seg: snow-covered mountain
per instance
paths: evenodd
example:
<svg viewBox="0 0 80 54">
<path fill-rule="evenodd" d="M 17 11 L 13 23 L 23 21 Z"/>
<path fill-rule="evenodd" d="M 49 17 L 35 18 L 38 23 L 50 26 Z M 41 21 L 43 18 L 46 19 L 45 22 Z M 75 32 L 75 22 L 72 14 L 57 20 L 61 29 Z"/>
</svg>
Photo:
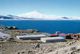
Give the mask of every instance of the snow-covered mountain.
<svg viewBox="0 0 80 54">
<path fill-rule="evenodd" d="M 31 11 L 33 12 L 23 13 L 25 14 L 20 14 L 16 16 L 10 15 L 4 16 L 0 15 L 0 20 L 8 19 L 9 20 L 80 20 L 80 17 L 70 17 L 58 16 L 49 15 L 41 13 L 37 11 Z"/>
<path fill-rule="evenodd" d="M 30 12 L 18 15 L 19 17 L 32 18 L 36 20 L 59 20 L 68 19 L 66 16 L 66 18 L 58 16 L 49 15 L 41 13 L 37 11 L 34 11 Z"/>
<path fill-rule="evenodd" d="M 25 20 L 27 18 L 31 18 L 35 20 L 80 20 L 80 17 L 71 17 L 59 16 L 49 15 L 41 13 L 37 11 L 34 11 L 30 12 L 18 15 L 20 17 L 25 17 Z"/>
</svg>

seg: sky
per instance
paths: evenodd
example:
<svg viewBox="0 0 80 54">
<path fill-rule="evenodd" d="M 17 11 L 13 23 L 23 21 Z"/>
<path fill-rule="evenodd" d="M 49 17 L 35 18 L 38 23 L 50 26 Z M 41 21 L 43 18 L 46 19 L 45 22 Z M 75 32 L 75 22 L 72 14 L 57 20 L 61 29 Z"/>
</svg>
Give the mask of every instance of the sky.
<svg viewBox="0 0 80 54">
<path fill-rule="evenodd" d="M 80 0 L 0 0 L 0 15 L 15 15 L 29 12 L 36 10 L 34 11 L 39 11 L 39 12 L 51 15 L 60 16 L 80 16 Z"/>
</svg>

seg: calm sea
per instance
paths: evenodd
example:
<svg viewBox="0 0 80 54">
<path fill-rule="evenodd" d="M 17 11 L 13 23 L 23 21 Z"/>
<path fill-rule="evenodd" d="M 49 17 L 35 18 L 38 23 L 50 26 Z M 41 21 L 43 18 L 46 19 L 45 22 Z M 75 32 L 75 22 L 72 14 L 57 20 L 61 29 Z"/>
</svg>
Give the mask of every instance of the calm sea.
<svg viewBox="0 0 80 54">
<path fill-rule="evenodd" d="M 15 26 L 20 29 L 22 30 L 25 29 L 23 30 L 28 29 L 36 29 L 42 32 L 55 33 L 53 32 L 60 31 L 66 33 L 79 33 L 80 31 L 80 21 L 78 20 L 71 20 L 73 21 L 69 20 L 60 20 L 62 21 L 56 20 L 0 20 L 0 25 L 9 26 Z"/>
</svg>

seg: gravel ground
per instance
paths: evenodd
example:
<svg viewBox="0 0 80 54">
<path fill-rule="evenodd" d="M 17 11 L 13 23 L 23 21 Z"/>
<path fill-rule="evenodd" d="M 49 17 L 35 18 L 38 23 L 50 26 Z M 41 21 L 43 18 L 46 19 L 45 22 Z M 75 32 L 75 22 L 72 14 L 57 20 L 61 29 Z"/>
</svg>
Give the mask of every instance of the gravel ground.
<svg viewBox="0 0 80 54">
<path fill-rule="evenodd" d="M 25 42 L 0 42 L 0 54 L 80 54 L 80 40 L 69 40 L 66 42 L 62 42 L 48 43 L 39 43 L 35 42 L 37 43 L 31 42 L 33 43 Z"/>
</svg>

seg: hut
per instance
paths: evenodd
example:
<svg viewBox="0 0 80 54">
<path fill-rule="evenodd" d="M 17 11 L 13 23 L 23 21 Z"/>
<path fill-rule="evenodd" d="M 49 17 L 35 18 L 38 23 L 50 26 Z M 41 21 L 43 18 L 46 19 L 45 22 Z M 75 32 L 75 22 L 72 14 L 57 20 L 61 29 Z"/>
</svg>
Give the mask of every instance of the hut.
<svg viewBox="0 0 80 54">
<path fill-rule="evenodd" d="M 61 42 L 65 41 L 65 38 L 63 37 L 45 37 L 40 39 L 42 40 L 40 41 L 45 42 Z"/>
<path fill-rule="evenodd" d="M 16 36 L 17 39 L 26 40 L 40 40 L 41 37 L 48 37 L 50 35 L 46 33 L 42 33 L 40 34 L 31 34 L 21 35 L 23 36 L 19 35 L 21 36 Z"/>
</svg>

